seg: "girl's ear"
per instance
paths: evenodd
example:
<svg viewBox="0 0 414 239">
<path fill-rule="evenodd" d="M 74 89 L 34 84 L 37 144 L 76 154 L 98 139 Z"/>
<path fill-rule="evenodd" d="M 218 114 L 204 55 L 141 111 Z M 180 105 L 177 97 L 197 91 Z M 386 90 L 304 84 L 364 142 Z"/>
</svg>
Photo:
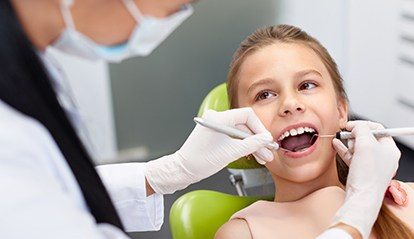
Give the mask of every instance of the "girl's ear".
<svg viewBox="0 0 414 239">
<path fill-rule="evenodd" d="M 339 115 L 339 125 L 341 129 L 344 129 L 348 120 L 348 104 L 346 100 L 341 99 L 339 100 L 338 101 L 338 107 L 337 107 Z"/>
</svg>

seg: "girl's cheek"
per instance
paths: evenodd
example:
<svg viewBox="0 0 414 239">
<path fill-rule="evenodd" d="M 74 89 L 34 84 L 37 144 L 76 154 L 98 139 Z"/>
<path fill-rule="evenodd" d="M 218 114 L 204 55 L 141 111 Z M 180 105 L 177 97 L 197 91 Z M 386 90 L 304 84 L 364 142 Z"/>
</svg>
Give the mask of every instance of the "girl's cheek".
<svg viewBox="0 0 414 239">
<path fill-rule="evenodd" d="M 261 121 L 265 126 L 268 129 L 270 118 L 267 113 L 266 110 L 263 109 L 258 107 L 253 107 L 253 109 L 256 114 Z"/>
<path fill-rule="evenodd" d="M 276 111 L 270 107 L 266 107 L 262 106 L 261 107 L 255 106 L 257 107 L 253 107 L 253 109 L 258 117 L 261 119 L 262 123 L 266 124 L 264 123 L 266 122 L 269 127 L 271 123 L 274 118 Z"/>
</svg>

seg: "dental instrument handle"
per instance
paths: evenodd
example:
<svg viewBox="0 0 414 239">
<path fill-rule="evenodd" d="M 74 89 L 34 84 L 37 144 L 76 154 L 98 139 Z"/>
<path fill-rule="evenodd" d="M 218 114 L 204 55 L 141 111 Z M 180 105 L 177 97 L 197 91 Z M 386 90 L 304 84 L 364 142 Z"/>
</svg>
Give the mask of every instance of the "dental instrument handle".
<svg viewBox="0 0 414 239">
<path fill-rule="evenodd" d="M 373 130 L 371 131 L 372 133 L 376 138 L 392 136 L 391 137 L 397 136 L 408 135 L 414 135 L 414 127 L 408 127 L 406 128 L 393 128 L 385 129 Z M 343 132 L 340 132 L 336 133 L 336 138 L 341 139 L 350 139 L 354 138 L 354 137 L 351 132 L 341 131 Z"/>
<path fill-rule="evenodd" d="M 203 126 L 211 129 L 216 131 L 220 133 L 223 133 L 229 136 L 234 138 L 243 139 L 251 136 L 251 134 L 245 132 L 239 129 L 224 125 L 218 124 L 214 122 L 203 119 L 199 117 L 194 117 L 194 122 Z M 266 147 L 273 150 L 278 150 L 280 145 L 275 142 L 271 141 L 270 140 Z"/>
</svg>

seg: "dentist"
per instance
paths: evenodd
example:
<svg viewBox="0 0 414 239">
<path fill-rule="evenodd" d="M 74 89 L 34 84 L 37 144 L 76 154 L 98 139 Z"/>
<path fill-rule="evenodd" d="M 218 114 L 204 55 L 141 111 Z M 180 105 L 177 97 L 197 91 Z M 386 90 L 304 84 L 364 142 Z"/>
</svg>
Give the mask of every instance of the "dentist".
<svg viewBox="0 0 414 239">
<path fill-rule="evenodd" d="M 126 58 L 148 55 L 177 27 L 193 13 L 188 0 L 1 0 L 0 6 L 0 238 L 14 239 L 19 238 L 49 239 L 54 238 L 127 239 L 126 231 L 141 231 L 158 230 L 163 222 L 163 195 L 175 192 L 214 174 L 236 159 L 253 153 L 259 161 L 271 161 L 274 155 L 263 146 L 273 138 L 250 108 L 237 109 L 224 112 L 208 111 L 203 117 L 234 127 L 244 124 L 256 134 L 243 140 L 234 139 L 199 126 L 195 128 L 181 148 L 174 153 L 146 163 L 113 164 L 95 167 L 83 143 L 79 116 L 67 96 L 60 72 L 53 61 L 45 57 L 44 52 L 47 47 L 54 47 L 69 54 L 92 60 L 102 59 L 111 62 L 119 62 Z M 345 238 L 350 236 L 344 232 L 355 233 L 355 239 L 369 229 L 377 208 L 359 207 L 361 198 L 365 199 L 370 192 L 363 194 L 356 192 L 349 198 L 346 210 L 358 212 L 362 208 L 373 212 L 352 217 L 342 211 L 338 213 L 337 223 L 323 238 L 341 238 L 328 234 L 333 230 L 339 230 Z M 399 160 L 395 157 L 384 162 L 382 171 L 374 171 L 376 182 L 381 184 L 378 190 L 384 191 Z M 367 171 L 355 170 L 349 174 L 355 180 L 348 180 L 356 185 L 367 178 L 360 176 Z M 357 152 L 358 141 L 356 139 L 354 157 L 360 157 L 362 161 L 374 162 L 373 158 Z M 376 144 L 367 150 L 379 149 Z"/>
</svg>

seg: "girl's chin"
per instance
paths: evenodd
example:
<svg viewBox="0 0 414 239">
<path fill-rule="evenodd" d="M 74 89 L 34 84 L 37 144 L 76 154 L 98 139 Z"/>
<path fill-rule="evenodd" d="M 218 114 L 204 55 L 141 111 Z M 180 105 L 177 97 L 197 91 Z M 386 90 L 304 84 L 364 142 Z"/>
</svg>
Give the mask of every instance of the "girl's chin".
<svg viewBox="0 0 414 239">
<path fill-rule="evenodd" d="M 279 168 L 280 176 L 290 181 L 298 183 L 303 183 L 312 181 L 320 177 L 326 173 L 331 170 L 336 170 L 335 153 L 330 152 L 322 156 L 321 154 L 314 154 L 318 157 L 310 157 L 313 155 L 309 155 L 305 158 L 288 158 L 280 159 L 280 163 Z"/>
<path fill-rule="evenodd" d="M 296 168 L 290 171 L 288 175 L 286 175 L 286 179 L 287 179 L 292 182 L 299 183 L 303 183 L 310 182 L 322 176 L 326 170 L 324 166 L 320 164 L 316 163 L 315 163 L 307 165 L 303 165 L 303 167 Z"/>
</svg>

